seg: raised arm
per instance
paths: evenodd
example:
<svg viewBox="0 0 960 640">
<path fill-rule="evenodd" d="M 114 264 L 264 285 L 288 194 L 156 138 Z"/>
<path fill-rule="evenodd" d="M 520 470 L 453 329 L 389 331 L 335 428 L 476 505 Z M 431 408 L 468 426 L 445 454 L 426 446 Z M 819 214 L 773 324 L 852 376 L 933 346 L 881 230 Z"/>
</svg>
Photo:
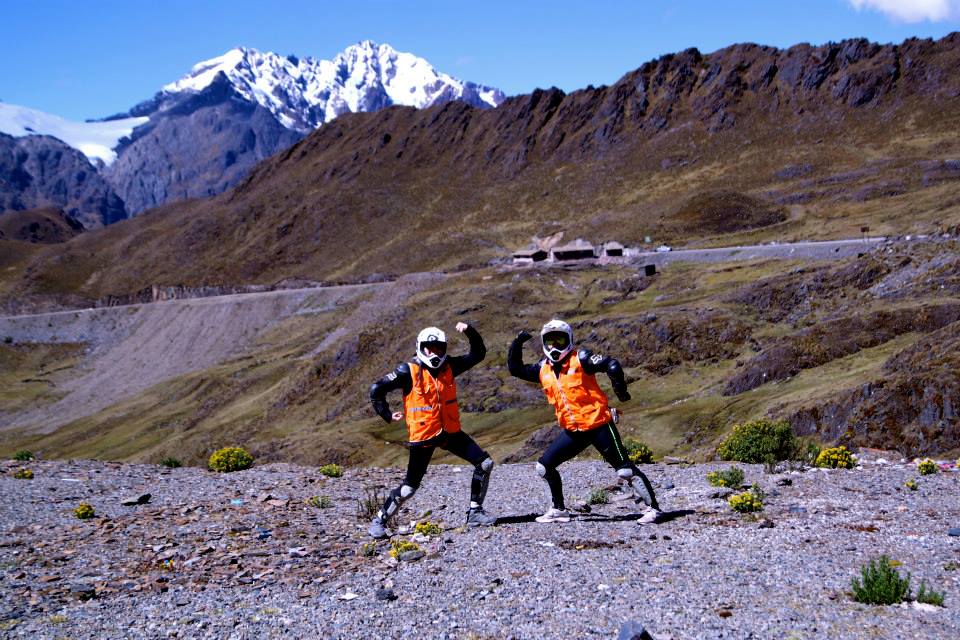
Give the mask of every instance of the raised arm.
<svg viewBox="0 0 960 640">
<path fill-rule="evenodd" d="M 512 342 L 508 350 L 508 355 L 507 360 L 509 373 L 513 376 L 529 382 L 535 383 L 539 382 L 539 374 L 540 368 L 539 364 L 524 365 L 522 352 L 524 343 L 531 339 L 532 335 L 525 331 L 521 331 Z"/>
<path fill-rule="evenodd" d="M 486 348 L 482 338 L 478 331 L 471 325 L 462 322 L 457 324 L 456 329 L 466 335 L 469 341 L 470 350 L 467 355 L 451 357 L 448 359 L 453 375 L 457 376 L 471 368 L 483 360 L 486 355 Z"/>
<path fill-rule="evenodd" d="M 412 388 L 412 378 L 408 364 L 403 363 L 390 373 L 370 386 L 369 394 L 374 410 L 382 419 L 388 423 L 392 422 L 392 414 L 386 396 L 390 391 L 400 390 L 405 394 L 409 393 Z"/>
<path fill-rule="evenodd" d="M 578 356 L 584 371 L 589 374 L 606 373 L 609 378 L 615 394 L 619 400 L 624 402 L 631 399 L 624 376 L 623 370 L 618 360 L 611 357 L 592 353 L 586 349 L 579 349 Z"/>
</svg>

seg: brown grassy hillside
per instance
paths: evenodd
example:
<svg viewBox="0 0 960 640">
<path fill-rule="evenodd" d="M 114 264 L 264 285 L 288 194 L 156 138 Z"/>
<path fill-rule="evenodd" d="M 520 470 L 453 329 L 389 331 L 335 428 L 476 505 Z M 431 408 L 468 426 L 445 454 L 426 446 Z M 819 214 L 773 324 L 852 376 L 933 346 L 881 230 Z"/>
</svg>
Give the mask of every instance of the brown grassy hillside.
<svg viewBox="0 0 960 640">
<path fill-rule="evenodd" d="M 0 412 L 0 456 L 26 447 L 47 457 L 85 457 L 156 461 L 170 454 L 199 465 L 217 447 L 240 443 L 264 460 L 398 464 L 405 459 L 403 424 L 386 425 L 373 414 L 367 395 L 369 384 L 412 355 L 414 335 L 425 325 L 449 328 L 462 319 L 476 324 L 488 344 L 488 359 L 457 381 L 465 428 L 499 459 L 520 451 L 536 430 L 554 421 L 538 387 L 512 379 L 506 369 L 506 346 L 519 329 L 534 331 L 552 316 L 569 320 L 579 343 L 622 359 L 634 398 L 624 405 L 623 432 L 646 441 L 656 453 L 712 459 L 717 443 L 734 423 L 768 414 L 789 419 L 797 431 L 825 443 L 895 448 L 908 455 L 956 453 L 960 448 L 960 370 L 956 365 L 960 301 L 960 254 L 956 240 L 883 246 L 863 257 L 824 263 L 755 260 L 723 264 L 673 263 L 651 279 L 626 266 L 500 267 L 356 288 L 352 293 L 333 289 L 183 301 L 60 314 L 26 330 L 37 338 L 45 331 L 59 344 L 12 342 L 0 346 L 0 384 L 5 412 Z M 465 349 L 463 337 L 451 331 L 451 353 Z M 526 350 L 527 362 L 539 357 L 535 340 Z"/>
<path fill-rule="evenodd" d="M 62 210 L 55 208 L 45 208 L 23 211 L 9 212 L 0 217 L 0 240 L 30 242 L 28 243 L 55 244 L 65 242 L 69 240 L 83 232 L 83 227 L 80 223 L 64 214 Z"/>
<path fill-rule="evenodd" d="M 28 294 L 71 296 L 74 302 L 135 291 L 153 284 L 269 283 L 293 276 L 317 280 L 358 280 L 381 274 L 463 267 L 501 259 L 531 238 L 559 231 L 597 241 L 613 239 L 636 245 L 649 235 L 657 242 L 712 244 L 758 240 L 855 236 L 865 224 L 876 234 L 928 231 L 960 223 L 960 73 L 960 33 L 936 41 L 914 40 L 882 47 L 859 39 L 817 47 L 799 45 L 786 50 L 740 44 L 706 55 L 691 49 L 644 64 L 613 85 L 567 93 L 553 89 L 511 98 L 497 109 L 481 111 L 457 102 L 421 111 L 397 107 L 373 114 L 345 114 L 288 150 L 264 162 L 236 189 L 215 199 L 170 205 L 42 252 L 20 271 L 4 272 L 0 290 L 23 303 Z M 756 214 L 740 225 L 720 208 L 719 218 L 683 208 L 684 202 L 699 207 L 697 195 L 721 190 Z"/>
</svg>

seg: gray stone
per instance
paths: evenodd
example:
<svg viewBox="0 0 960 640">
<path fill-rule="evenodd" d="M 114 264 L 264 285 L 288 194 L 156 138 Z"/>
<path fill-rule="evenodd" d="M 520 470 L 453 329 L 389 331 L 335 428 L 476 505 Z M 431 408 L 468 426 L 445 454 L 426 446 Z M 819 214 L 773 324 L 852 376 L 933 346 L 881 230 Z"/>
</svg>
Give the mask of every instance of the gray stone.
<svg viewBox="0 0 960 640">
<path fill-rule="evenodd" d="M 403 562 L 412 562 L 418 560 L 422 558 L 426 555 L 424 551 L 420 550 L 412 550 L 400 554 L 398 559 Z"/>
<path fill-rule="evenodd" d="M 392 601 L 397 599 L 398 597 L 392 589 L 386 588 L 376 590 L 376 596 L 377 600 L 384 601 Z"/>
<path fill-rule="evenodd" d="M 948 535 L 954 537 L 960 537 L 960 527 L 953 527 L 955 528 L 950 528 L 948 532 Z"/>
<path fill-rule="evenodd" d="M 126 506 L 134 506 L 138 505 L 147 504 L 150 500 L 152 496 L 148 493 L 138 495 L 125 497 L 121 501 L 121 505 Z"/>
<path fill-rule="evenodd" d="M 80 583 L 75 583 L 70 586 L 70 593 L 81 600 L 88 600 L 93 599 L 96 595 L 94 587 L 88 584 Z"/>
<path fill-rule="evenodd" d="M 627 621 L 621 627 L 618 636 L 618 640 L 654 640 L 653 638 L 640 623 L 633 621 Z"/>
</svg>

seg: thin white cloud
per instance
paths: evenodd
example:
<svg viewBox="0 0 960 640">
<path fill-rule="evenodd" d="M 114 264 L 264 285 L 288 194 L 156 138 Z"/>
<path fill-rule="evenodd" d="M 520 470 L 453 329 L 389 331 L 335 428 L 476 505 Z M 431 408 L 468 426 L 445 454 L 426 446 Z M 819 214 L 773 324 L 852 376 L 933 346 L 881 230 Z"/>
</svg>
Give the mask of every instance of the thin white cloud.
<svg viewBox="0 0 960 640">
<path fill-rule="evenodd" d="M 960 0 L 847 0 L 857 10 L 864 9 L 878 11 L 899 22 L 915 23 L 924 21 L 937 22 L 960 17 Z"/>
</svg>

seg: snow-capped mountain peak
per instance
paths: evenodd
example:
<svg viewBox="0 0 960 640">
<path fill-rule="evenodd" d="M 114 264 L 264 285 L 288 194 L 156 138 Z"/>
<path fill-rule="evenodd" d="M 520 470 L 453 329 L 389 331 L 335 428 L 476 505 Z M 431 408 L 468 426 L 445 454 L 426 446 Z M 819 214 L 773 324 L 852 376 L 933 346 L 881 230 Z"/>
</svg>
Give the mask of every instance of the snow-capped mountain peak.
<svg viewBox="0 0 960 640">
<path fill-rule="evenodd" d="M 504 94 L 497 89 L 463 81 L 436 70 L 429 62 L 410 53 L 398 52 L 389 45 L 366 40 L 346 48 L 332 60 L 283 56 L 250 48 L 235 48 L 218 57 L 198 63 L 186 76 L 162 88 L 165 95 L 202 91 L 222 73 L 240 95 L 265 107 L 286 127 L 308 132 L 344 112 L 370 111 L 396 104 L 422 108 L 441 102 L 459 99 L 480 107 L 494 107 L 504 100 Z"/>
</svg>

